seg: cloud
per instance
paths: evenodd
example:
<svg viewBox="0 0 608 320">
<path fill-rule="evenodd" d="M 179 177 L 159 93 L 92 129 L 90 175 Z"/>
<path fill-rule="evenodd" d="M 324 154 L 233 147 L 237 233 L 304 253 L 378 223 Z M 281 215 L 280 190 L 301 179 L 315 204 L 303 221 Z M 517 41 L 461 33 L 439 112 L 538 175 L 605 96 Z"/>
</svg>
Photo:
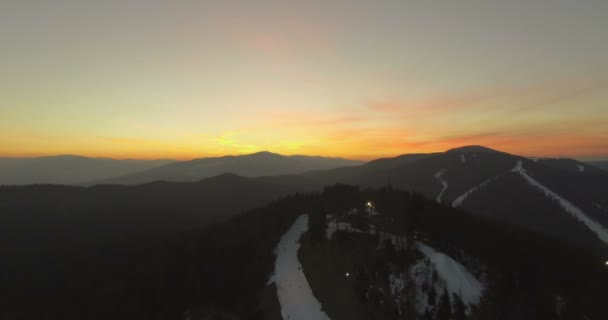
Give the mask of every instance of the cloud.
<svg viewBox="0 0 608 320">
<path fill-rule="evenodd" d="M 382 113 L 387 112 L 401 112 L 416 116 L 424 116 L 435 115 L 439 112 L 456 112 L 476 107 L 481 104 L 493 101 L 507 102 L 512 101 L 512 110 L 523 110 L 537 108 L 572 100 L 608 91 L 608 82 L 604 80 L 562 80 L 517 87 L 498 87 L 469 92 L 453 93 L 441 93 L 425 98 L 414 100 L 375 100 L 364 103 L 369 110 Z"/>
<path fill-rule="evenodd" d="M 428 114 L 443 111 L 453 111 L 467 107 L 471 107 L 479 103 L 503 96 L 506 93 L 496 90 L 487 90 L 489 91 L 455 94 L 443 94 L 417 100 L 407 101 L 401 101 L 383 100 L 371 102 L 367 102 L 366 105 L 370 110 L 380 112 L 397 112 L 402 111 L 419 115 Z"/>
</svg>

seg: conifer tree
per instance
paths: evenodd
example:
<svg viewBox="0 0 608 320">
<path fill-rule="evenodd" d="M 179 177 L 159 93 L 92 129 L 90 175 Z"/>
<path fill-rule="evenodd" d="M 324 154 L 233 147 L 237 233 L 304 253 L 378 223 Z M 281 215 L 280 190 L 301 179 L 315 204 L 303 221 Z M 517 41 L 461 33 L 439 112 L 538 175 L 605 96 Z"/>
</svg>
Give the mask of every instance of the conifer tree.
<svg viewBox="0 0 608 320">
<path fill-rule="evenodd" d="M 429 293 L 427 299 L 427 305 L 430 306 L 435 306 L 436 302 L 436 291 L 434 287 L 434 285 L 431 285 Z"/>
<path fill-rule="evenodd" d="M 446 288 L 441 296 L 439 300 L 439 304 L 437 312 L 437 320 L 450 320 L 451 318 L 452 312 L 451 307 L 450 296 Z"/>
<path fill-rule="evenodd" d="M 454 293 L 452 298 L 453 304 L 453 320 L 465 320 L 467 319 L 466 312 L 466 308 L 460 296 Z"/>
</svg>

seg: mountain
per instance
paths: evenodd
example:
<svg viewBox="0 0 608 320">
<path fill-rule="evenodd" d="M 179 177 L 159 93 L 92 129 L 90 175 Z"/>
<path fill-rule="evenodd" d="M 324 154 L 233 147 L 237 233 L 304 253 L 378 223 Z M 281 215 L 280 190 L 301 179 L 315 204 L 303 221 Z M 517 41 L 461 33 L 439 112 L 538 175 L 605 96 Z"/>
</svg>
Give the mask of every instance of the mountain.
<svg viewBox="0 0 608 320">
<path fill-rule="evenodd" d="M 161 222 L 163 214 L 178 204 L 173 198 L 182 199 L 180 193 L 206 200 L 208 210 L 194 209 L 184 204 L 170 214 L 176 217 L 201 214 L 194 226 L 201 226 L 211 220 L 221 220 L 251 207 L 290 193 L 320 190 L 327 185 L 341 183 L 375 188 L 389 186 L 398 189 L 418 193 L 445 205 L 466 210 L 478 215 L 577 243 L 598 250 L 606 250 L 608 242 L 608 173 L 588 164 L 569 159 L 531 159 L 478 146 L 467 146 L 438 153 L 405 155 L 371 161 L 363 164 L 326 170 L 311 171 L 299 174 L 282 174 L 296 168 L 311 169 L 316 165 L 336 164 L 347 160 L 296 156 L 287 157 L 265 152 L 245 156 L 213 158 L 174 163 L 148 170 L 144 179 L 176 177 L 178 172 L 184 177 L 193 177 L 194 173 L 214 171 L 244 173 L 257 177 L 238 176 L 233 173 L 221 175 L 193 183 L 177 183 L 159 182 L 137 186 L 103 186 L 73 189 L 56 195 L 62 202 L 36 208 L 42 217 L 51 208 L 62 207 L 68 217 L 79 217 L 89 210 L 87 206 L 73 203 L 92 203 L 94 208 L 103 208 L 112 205 L 124 204 L 124 208 L 116 207 L 109 211 L 136 224 L 147 209 L 157 212 Z M 35 199 L 54 199 L 35 188 L 9 189 L 23 198 L 23 203 L 19 204 L 7 198 L 7 216 L 23 211 L 20 207 L 30 199 L 36 203 L 45 203 Z M 119 180 L 132 183 L 143 178 L 142 174 L 136 174 Z M 230 198 L 251 199 L 251 202 L 232 204 Z M 203 202 L 188 200 L 184 203 L 205 206 Z M 239 187 L 243 185 L 250 185 L 249 194 Z M 47 185 L 48 190 L 65 190 Z M 106 193 L 116 196 L 108 201 Z M 264 174 L 278 174 L 271 176 L 257 176 Z M 230 194 L 233 187 L 235 194 Z M 117 214 L 124 211 L 124 216 Z"/>
<path fill-rule="evenodd" d="M 438 153 L 423 155 L 408 155 L 371 162 L 357 167 L 307 174 L 308 178 L 323 184 L 340 182 L 368 187 L 380 187 L 390 185 L 395 188 L 415 192 L 450 206 L 457 207 L 506 223 L 513 224 L 546 234 L 571 240 L 591 247 L 606 248 L 608 239 L 608 173 L 584 163 L 569 159 L 531 159 L 478 146 L 469 146 Z"/>
<path fill-rule="evenodd" d="M 291 193 L 321 190 L 324 186 L 339 183 L 375 188 L 389 186 L 398 189 L 417 193 L 435 201 L 504 223 L 511 224 L 602 251 L 607 249 L 608 241 L 608 173 L 584 163 L 569 159 L 531 159 L 478 146 L 467 146 L 438 153 L 405 155 L 371 161 L 363 164 L 326 170 L 311 171 L 299 174 L 281 174 L 304 162 L 309 170 L 312 162 L 323 164 L 350 161 L 310 157 L 287 157 L 265 152 L 246 156 L 213 158 L 174 163 L 148 170 L 151 176 L 160 177 L 162 172 L 175 177 L 177 172 L 246 172 L 251 175 L 276 174 L 282 175 L 249 177 L 225 174 L 192 183 L 155 182 L 138 186 L 102 186 L 72 189 L 56 195 L 57 200 L 34 188 L 6 189 L 22 197 L 23 203 L 17 203 L 7 197 L 6 216 L 18 215 L 28 198 L 37 203 L 45 203 L 36 199 L 53 199 L 59 203 L 48 203 L 35 210 L 43 218 L 46 211 L 59 207 L 70 218 L 86 215 L 90 208 L 78 203 L 89 203 L 95 208 L 105 208 L 110 204 L 116 207 L 107 211 L 136 225 L 147 211 L 157 212 L 160 226 L 164 214 L 169 214 L 178 220 L 183 216 L 200 216 L 195 220 L 183 220 L 186 226 L 202 226 L 210 221 L 222 220 L 248 208 Z M 183 199 L 180 192 L 191 197 L 182 206 L 176 199 Z M 191 204 L 195 204 L 206 209 L 192 209 Z M 65 190 L 47 185 L 48 190 Z M 252 199 L 232 203 L 232 199 Z M 241 185 L 249 185 L 251 189 L 240 189 Z M 114 224 L 120 226 L 122 220 L 115 220 Z M 143 178 L 139 173 L 129 177 Z M 193 201 L 198 196 L 205 201 Z M 170 209 L 179 205 L 179 211 Z"/>
<path fill-rule="evenodd" d="M 359 165 L 363 162 L 338 158 L 333 158 L 297 155 L 291 156 L 285 156 L 268 152 L 259 152 L 253 154 L 238 156 L 230 156 L 196 159 L 188 161 L 172 163 L 140 172 L 130 174 L 115 178 L 92 182 L 88 184 L 122 184 L 129 185 L 145 183 L 155 181 L 196 181 L 224 173 L 231 173 L 248 177 L 296 174 L 317 170 L 322 170 Z"/>
<path fill-rule="evenodd" d="M 603 160 L 601 161 L 591 161 L 587 163 L 591 164 L 591 165 L 604 170 L 607 171 L 608 171 L 608 160 Z"/>
<path fill-rule="evenodd" d="M 0 158 L 0 185 L 19 185 L 49 183 L 52 184 L 77 184 L 86 181 L 104 179 L 123 175 L 144 170 L 163 165 L 173 162 L 173 160 L 117 160 L 105 158 L 90 158 L 81 156 L 67 155 L 31 158 Z"/>
</svg>

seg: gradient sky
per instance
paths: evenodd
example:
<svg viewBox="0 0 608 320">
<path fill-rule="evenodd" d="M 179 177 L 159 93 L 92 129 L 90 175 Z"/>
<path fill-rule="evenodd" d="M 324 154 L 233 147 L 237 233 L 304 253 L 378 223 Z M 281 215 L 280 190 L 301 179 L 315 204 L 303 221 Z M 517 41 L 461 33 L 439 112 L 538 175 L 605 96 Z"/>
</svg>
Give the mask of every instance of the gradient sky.
<svg viewBox="0 0 608 320">
<path fill-rule="evenodd" d="M 309 154 L 368 159 L 414 152 L 440 151 L 467 144 L 481 144 L 505 151 L 532 156 L 566 156 L 584 159 L 608 157 L 608 1 L 569 0 L 351 1 L 170 1 L 3 0 L 0 4 L 0 156 L 27 156 L 67 154 L 121 158 L 172 158 L 183 159 L 224 154 L 239 154 L 266 150 L 286 154 Z"/>
</svg>

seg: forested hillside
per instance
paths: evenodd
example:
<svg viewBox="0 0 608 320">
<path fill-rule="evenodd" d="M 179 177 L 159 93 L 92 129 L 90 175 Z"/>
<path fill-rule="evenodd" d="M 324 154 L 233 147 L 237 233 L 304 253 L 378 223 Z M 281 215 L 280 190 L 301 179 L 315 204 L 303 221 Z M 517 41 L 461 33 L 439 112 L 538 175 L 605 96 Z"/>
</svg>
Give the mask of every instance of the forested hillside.
<svg viewBox="0 0 608 320">
<path fill-rule="evenodd" d="M 186 232 L 176 232 L 133 239 L 117 237 L 105 243 L 81 248 L 78 252 L 55 253 L 50 255 L 32 255 L 27 258 L 6 254 L 3 260 L 2 318 L 40 319 L 181 319 L 187 315 L 194 319 L 202 319 L 209 315 L 238 319 L 267 318 L 278 311 L 262 307 L 261 298 L 272 301 L 272 289 L 265 286 L 273 271 L 274 250 L 280 238 L 299 215 L 308 213 L 311 221 L 310 230 L 305 236 L 320 245 L 328 241 L 338 241 L 338 249 L 351 247 L 349 234 L 339 230 L 334 240 L 328 240 L 324 237 L 328 214 L 363 229 L 375 228 L 402 237 L 406 242 L 418 239 L 457 260 L 464 265 L 483 271 L 486 290 L 482 300 L 469 317 L 480 319 L 556 319 L 554 299 L 558 296 L 565 303 L 563 319 L 573 319 L 585 315 L 592 319 L 601 319 L 606 313 L 603 298 L 604 289 L 608 282 L 608 275 L 602 255 L 560 241 L 490 220 L 428 200 L 418 195 L 390 189 L 360 191 L 358 187 L 339 185 L 326 188 L 323 193 L 293 195 L 244 213 L 225 222 Z M 375 251 L 369 253 L 384 265 L 407 268 L 413 253 L 406 248 Z M 377 215 L 372 218 L 347 214 L 354 209 L 364 212 L 367 202 L 373 202 Z"/>
</svg>

